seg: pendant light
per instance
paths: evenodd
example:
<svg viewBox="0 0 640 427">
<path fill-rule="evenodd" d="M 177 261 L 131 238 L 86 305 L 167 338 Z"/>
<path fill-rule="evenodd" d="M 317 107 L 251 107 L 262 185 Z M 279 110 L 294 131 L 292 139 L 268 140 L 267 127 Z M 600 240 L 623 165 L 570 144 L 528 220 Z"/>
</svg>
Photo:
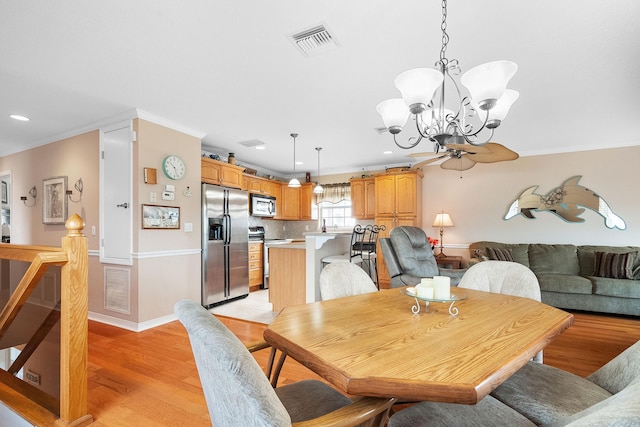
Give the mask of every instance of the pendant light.
<svg viewBox="0 0 640 427">
<path fill-rule="evenodd" d="M 313 191 L 314 194 L 323 194 L 324 190 L 322 186 L 318 183 L 315 187 Z M 315 150 L 317 151 L 318 155 L 318 178 L 320 175 L 320 150 L 322 150 L 322 147 L 316 147 Z"/>
<path fill-rule="evenodd" d="M 293 139 L 293 178 L 289 181 L 288 186 L 288 187 L 297 188 L 301 187 L 301 185 L 299 181 L 295 176 L 296 172 L 295 167 L 296 162 L 295 147 L 296 139 L 299 135 L 296 133 L 291 133 L 290 135 Z"/>
</svg>

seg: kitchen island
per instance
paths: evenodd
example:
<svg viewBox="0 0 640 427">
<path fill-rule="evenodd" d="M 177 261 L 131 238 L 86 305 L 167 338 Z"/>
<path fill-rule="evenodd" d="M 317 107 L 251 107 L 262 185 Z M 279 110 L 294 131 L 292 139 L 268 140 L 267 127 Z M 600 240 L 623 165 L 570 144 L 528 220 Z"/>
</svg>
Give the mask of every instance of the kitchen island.
<svg viewBox="0 0 640 427">
<path fill-rule="evenodd" d="M 321 300 L 319 286 L 319 278 L 322 267 L 322 258 L 332 255 L 342 254 L 348 252 L 351 234 L 350 232 L 312 233 L 307 233 L 304 240 L 294 240 L 289 243 L 270 246 L 269 251 L 270 278 L 269 293 L 269 300 L 273 306 L 273 311 L 278 312 L 286 306 L 309 303 Z"/>
</svg>

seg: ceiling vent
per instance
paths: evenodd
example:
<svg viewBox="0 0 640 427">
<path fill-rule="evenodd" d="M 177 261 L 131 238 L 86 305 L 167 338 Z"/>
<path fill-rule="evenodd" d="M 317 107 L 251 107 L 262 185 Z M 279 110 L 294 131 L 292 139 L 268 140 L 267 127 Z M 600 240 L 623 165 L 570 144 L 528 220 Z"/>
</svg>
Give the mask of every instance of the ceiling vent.
<svg viewBox="0 0 640 427">
<path fill-rule="evenodd" d="M 310 28 L 303 30 L 288 36 L 290 40 L 303 55 L 308 57 L 317 55 L 336 49 L 340 46 L 336 39 L 331 33 L 325 23 Z"/>
<path fill-rule="evenodd" d="M 262 141 L 258 139 L 251 139 L 253 140 L 242 141 L 237 143 L 239 144 L 246 147 L 254 147 L 264 145 L 266 144 Z"/>
</svg>

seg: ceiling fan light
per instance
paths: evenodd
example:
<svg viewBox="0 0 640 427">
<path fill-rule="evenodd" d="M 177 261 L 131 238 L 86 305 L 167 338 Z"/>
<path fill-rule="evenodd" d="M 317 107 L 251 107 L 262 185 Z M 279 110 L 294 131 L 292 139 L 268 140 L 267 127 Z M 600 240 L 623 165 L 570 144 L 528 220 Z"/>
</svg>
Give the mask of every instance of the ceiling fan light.
<svg viewBox="0 0 640 427">
<path fill-rule="evenodd" d="M 289 181 L 288 186 L 289 187 L 293 188 L 297 188 L 301 187 L 301 185 L 298 179 L 294 178 L 293 178 Z"/>
<path fill-rule="evenodd" d="M 418 114 L 423 112 L 431 101 L 436 90 L 443 82 L 443 74 L 439 71 L 429 68 L 418 68 L 406 71 L 397 76 L 394 82 L 396 86 L 401 93 L 405 104 L 409 107 L 412 114 Z"/>
<path fill-rule="evenodd" d="M 496 101 L 495 107 L 488 111 L 489 119 L 487 122 L 487 127 L 491 128 L 495 128 L 499 126 L 500 122 L 504 120 L 514 102 L 519 98 L 519 92 L 511 89 L 506 89 L 502 97 Z M 480 109 L 478 111 L 479 118 L 484 121 L 488 112 Z"/>
<path fill-rule="evenodd" d="M 461 83 L 468 89 L 472 99 L 480 108 L 485 110 L 493 108 L 494 102 L 503 96 L 508 82 L 515 74 L 517 70 L 517 64 L 511 61 L 495 61 L 479 65 L 467 71 L 461 78 Z"/>
<path fill-rule="evenodd" d="M 408 120 L 409 115 L 409 111 L 402 98 L 393 98 L 381 102 L 377 105 L 376 110 L 380 114 L 385 125 L 392 134 L 399 133 Z"/>
</svg>

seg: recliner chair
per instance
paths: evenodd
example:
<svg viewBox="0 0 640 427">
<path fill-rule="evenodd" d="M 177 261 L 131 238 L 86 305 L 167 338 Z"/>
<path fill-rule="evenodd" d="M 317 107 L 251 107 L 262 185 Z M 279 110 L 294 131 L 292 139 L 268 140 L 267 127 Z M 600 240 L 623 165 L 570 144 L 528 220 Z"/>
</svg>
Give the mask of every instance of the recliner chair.
<svg viewBox="0 0 640 427">
<path fill-rule="evenodd" d="M 390 238 L 383 238 L 379 239 L 383 255 L 391 280 L 391 287 L 413 286 L 419 283 L 423 277 L 444 276 L 451 277 L 451 286 L 457 286 L 466 269 L 453 269 L 439 268 L 436 261 L 430 244 L 425 233 L 421 228 L 412 226 L 401 226 L 390 230 Z"/>
</svg>

